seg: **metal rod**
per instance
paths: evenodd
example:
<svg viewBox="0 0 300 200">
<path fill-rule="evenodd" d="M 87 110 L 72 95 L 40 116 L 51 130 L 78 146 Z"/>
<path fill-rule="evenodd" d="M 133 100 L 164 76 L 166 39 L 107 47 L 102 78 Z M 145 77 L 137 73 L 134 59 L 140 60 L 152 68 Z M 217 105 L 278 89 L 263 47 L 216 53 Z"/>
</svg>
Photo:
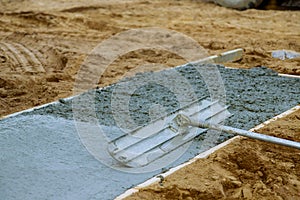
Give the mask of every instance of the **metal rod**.
<svg viewBox="0 0 300 200">
<path fill-rule="evenodd" d="M 243 136 L 268 142 L 298 149 L 300 149 L 300 142 L 297 142 L 280 138 L 262 134 L 252 132 L 227 126 L 216 124 L 212 124 L 205 122 L 190 121 L 189 124 L 191 126 L 202 128 L 206 128 L 220 131 L 224 131 L 224 132 Z"/>
</svg>

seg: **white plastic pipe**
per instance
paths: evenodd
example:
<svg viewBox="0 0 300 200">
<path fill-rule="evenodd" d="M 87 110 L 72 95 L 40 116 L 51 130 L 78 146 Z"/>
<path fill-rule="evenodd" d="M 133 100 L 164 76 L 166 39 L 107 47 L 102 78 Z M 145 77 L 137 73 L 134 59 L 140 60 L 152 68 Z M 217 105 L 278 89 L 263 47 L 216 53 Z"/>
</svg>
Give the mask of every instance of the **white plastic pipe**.
<svg viewBox="0 0 300 200">
<path fill-rule="evenodd" d="M 225 7 L 237 9 L 245 9 L 258 7 L 263 1 L 264 0 L 211 0 L 215 3 Z"/>
</svg>

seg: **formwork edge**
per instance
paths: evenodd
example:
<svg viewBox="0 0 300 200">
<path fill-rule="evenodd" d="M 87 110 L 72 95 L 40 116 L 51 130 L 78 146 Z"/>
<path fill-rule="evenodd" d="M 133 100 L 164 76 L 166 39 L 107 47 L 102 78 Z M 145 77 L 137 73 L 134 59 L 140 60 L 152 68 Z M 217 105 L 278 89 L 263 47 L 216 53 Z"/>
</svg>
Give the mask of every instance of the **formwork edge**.
<svg viewBox="0 0 300 200">
<path fill-rule="evenodd" d="M 193 158 L 186 162 L 182 164 L 170 169 L 166 172 L 159 174 L 140 184 L 126 191 L 122 194 L 115 198 L 115 200 L 120 200 L 124 199 L 137 192 L 142 188 L 146 187 L 154 183 L 158 183 L 161 179 L 160 177 L 166 177 L 170 175 L 180 169 L 184 167 L 193 163 L 199 159 L 207 158 L 210 155 L 216 151 L 228 145 L 238 138 L 244 138 L 241 136 L 236 136 L 232 138 L 208 150 L 199 154 Z M 294 107 L 270 119 L 260 124 L 249 130 L 250 131 L 254 131 L 254 132 L 259 129 L 262 128 L 268 124 L 295 112 L 300 109 L 300 105 L 298 105 Z"/>
</svg>

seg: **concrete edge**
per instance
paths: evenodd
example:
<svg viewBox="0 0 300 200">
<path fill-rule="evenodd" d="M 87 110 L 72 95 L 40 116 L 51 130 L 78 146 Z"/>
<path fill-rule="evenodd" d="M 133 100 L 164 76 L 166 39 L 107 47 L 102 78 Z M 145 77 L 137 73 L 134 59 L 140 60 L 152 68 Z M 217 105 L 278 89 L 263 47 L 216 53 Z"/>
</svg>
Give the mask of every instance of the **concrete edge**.
<svg viewBox="0 0 300 200">
<path fill-rule="evenodd" d="M 188 64 L 201 64 L 214 63 L 218 63 L 231 62 L 236 61 L 241 59 L 243 55 L 243 51 L 245 51 L 241 48 L 237 48 L 239 49 L 236 49 L 224 52 L 218 55 L 209 56 L 209 57 L 192 62 L 182 65 L 173 68 L 177 68 Z M 0 121 L 1 120 L 19 115 L 19 114 L 28 112 L 51 105 L 53 105 L 59 103 L 59 101 L 55 101 L 34 107 L 24 110 L 14 113 L 4 116 L 0 117 Z M 298 75 L 282 74 L 278 74 L 278 76 L 281 76 L 295 78 L 300 78 L 300 76 Z M 70 100 L 79 95 L 76 95 L 65 98 L 61 98 L 61 99 L 66 100 Z M 233 69 L 241 69 L 239 68 L 226 67 L 224 68 Z M 99 89 L 104 89 L 109 86 L 105 86 L 107 87 L 105 87 Z"/>
<path fill-rule="evenodd" d="M 59 100 L 51 102 L 45 104 L 39 105 L 41 106 L 36 106 L 28 109 L 17 112 L 4 116 L 0 117 L 0 121 L 1 120 L 12 117 L 16 116 L 20 114 L 30 112 L 35 110 L 38 109 L 46 107 L 50 105 L 54 105 L 59 103 Z M 75 96 L 71 96 L 66 98 L 60 98 L 60 99 L 64 100 L 68 101 L 66 100 L 70 100 L 80 95 L 73 95 Z"/>
<path fill-rule="evenodd" d="M 285 74 L 279 73 L 278 72 L 278 76 L 286 77 L 293 78 L 300 78 L 300 75 Z M 227 69 L 244 69 L 242 68 L 228 67 L 224 67 Z M 249 69 L 251 69 L 250 67 Z"/>
<path fill-rule="evenodd" d="M 188 63 L 189 64 L 202 64 L 215 63 L 219 63 L 232 62 L 237 61 L 242 59 L 244 50 L 241 48 L 237 48 L 239 49 L 236 49 L 224 52 L 220 54 L 211 56 L 195 61 Z"/>
<path fill-rule="evenodd" d="M 201 59 L 197 61 L 192 62 L 192 64 L 200 64 L 213 63 L 228 62 L 232 62 L 241 59 L 243 55 L 243 49 L 239 48 L 240 49 L 236 49 L 221 53 L 222 54 L 206 57 L 208 58 Z M 56 101 L 55 101 L 38 106 L 34 107 L 24 110 L 14 113 L 4 116 L 0 117 L 0 121 L 1 120 L 19 115 L 19 114 L 33 111 L 33 110 L 42 108 L 50 105 L 54 105 L 59 103 L 59 100 L 58 100 Z M 61 99 L 66 100 L 70 100 L 79 95 L 76 95 L 65 98 L 61 98 Z M 109 86 L 105 86 L 107 87 L 100 88 L 100 89 L 104 89 Z M 180 67 L 185 65 L 181 65 L 174 68 Z"/>
<path fill-rule="evenodd" d="M 278 76 L 288 77 L 293 78 L 300 78 L 300 75 L 296 75 L 286 74 L 279 73 Z"/>
<path fill-rule="evenodd" d="M 295 112 L 298 110 L 300 110 L 300 105 L 298 105 L 282 113 L 281 114 L 274 117 L 258 125 L 251 129 L 249 130 L 251 131 L 255 131 L 253 132 L 257 131 L 257 130 L 262 128 L 268 124 L 270 124 L 270 123 L 275 121 L 281 118 L 286 117 L 286 116 Z"/>
<path fill-rule="evenodd" d="M 122 194 L 115 198 L 115 200 L 121 200 L 139 191 L 139 189 L 146 187 L 154 183 L 158 183 L 161 179 L 160 177 L 166 177 L 170 175 L 180 169 L 195 162 L 196 160 L 208 157 L 210 155 L 216 151 L 226 146 L 231 143 L 235 140 L 239 138 L 242 138 L 242 136 L 236 136 L 232 138 L 208 150 L 199 154 L 195 157 L 188 161 L 171 169 L 164 173 L 159 174 L 156 176 L 126 191 Z M 249 130 L 251 131 L 255 131 L 281 118 L 283 118 L 290 114 L 295 112 L 300 109 L 300 105 L 298 105 L 294 107 L 270 119 L 258 125 L 251 129 Z"/>
</svg>

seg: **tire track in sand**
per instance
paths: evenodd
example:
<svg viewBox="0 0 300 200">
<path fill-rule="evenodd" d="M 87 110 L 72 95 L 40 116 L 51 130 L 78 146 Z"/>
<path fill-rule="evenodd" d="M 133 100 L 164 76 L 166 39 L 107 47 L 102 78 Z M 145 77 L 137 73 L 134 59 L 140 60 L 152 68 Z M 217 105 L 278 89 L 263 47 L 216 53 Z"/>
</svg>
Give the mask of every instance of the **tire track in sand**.
<svg viewBox="0 0 300 200">
<path fill-rule="evenodd" d="M 18 72 L 29 72 L 36 73 L 45 72 L 45 70 L 42 63 L 37 56 L 33 52 L 23 45 L 19 43 L 12 43 L 0 42 L 0 48 L 12 62 L 14 70 Z"/>
</svg>

